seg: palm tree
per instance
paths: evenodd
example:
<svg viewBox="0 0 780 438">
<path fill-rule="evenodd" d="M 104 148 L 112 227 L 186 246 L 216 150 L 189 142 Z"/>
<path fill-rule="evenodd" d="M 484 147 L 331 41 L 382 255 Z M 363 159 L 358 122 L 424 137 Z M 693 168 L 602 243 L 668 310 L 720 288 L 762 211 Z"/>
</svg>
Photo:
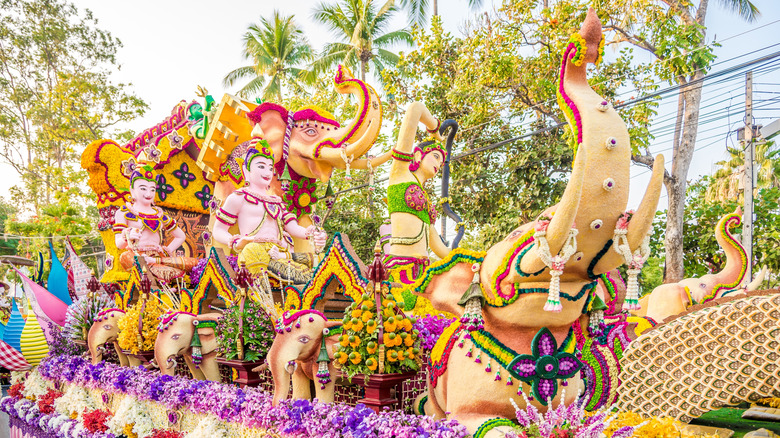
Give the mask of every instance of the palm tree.
<svg viewBox="0 0 780 438">
<path fill-rule="evenodd" d="M 712 175 L 712 182 L 706 191 L 705 198 L 708 202 L 715 201 L 742 199 L 743 180 L 745 171 L 744 161 L 745 151 L 740 147 L 728 147 L 729 159 L 716 163 L 720 168 Z M 772 149 L 774 143 L 770 141 L 756 144 L 754 160 L 754 168 L 756 172 L 756 180 L 755 189 L 774 187 L 780 187 L 780 149 Z"/>
<path fill-rule="evenodd" d="M 243 98 L 261 95 L 264 100 L 281 100 L 284 88 L 302 89 L 303 84 L 310 83 L 312 75 L 307 70 L 297 67 L 313 60 L 312 48 L 293 20 L 293 16 L 283 16 L 275 9 L 271 20 L 261 17 L 259 24 L 250 25 L 244 36 L 244 59 L 250 60 L 252 64 L 235 69 L 225 76 L 222 83 L 228 88 L 240 81 L 250 79 L 237 93 Z"/>
<path fill-rule="evenodd" d="M 388 0 L 378 7 L 376 0 L 345 0 L 335 4 L 322 3 L 315 8 L 312 18 L 328 27 L 342 42 L 327 43 L 322 57 L 313 64 L 313 68 L 318 71 L 323 71 L 338 63 L 342 63 L 353 68 L 360 66 L 361 80 L 365 81 L 369 63 L 373 65 L 377 73 L 381 73 L 387 64 L 397 64 L 399 56 L 387 49 L 393 45 L 400 43 L 411 45 L 413 41 L 411 34 L 406 28 L 387 32 L 391 17 L 400 10 L 394 0 Z M 381 81 L 381 75 L 377 74 L 377 78 Z"/>
<path fill-rule="evenodd" d="M 422 26 L 426 23 L 428 8 L 432 6 L 432 16 L 438 16 L 438 0 L 400 0 L 399 3 L 402 7 L 408 9 L 410 20 L 415 24 Z M 468 5 L 471 10 L 477 10 L 483 5 L 484 1 L 482 0 L 467 0 Z"/>
</svg>

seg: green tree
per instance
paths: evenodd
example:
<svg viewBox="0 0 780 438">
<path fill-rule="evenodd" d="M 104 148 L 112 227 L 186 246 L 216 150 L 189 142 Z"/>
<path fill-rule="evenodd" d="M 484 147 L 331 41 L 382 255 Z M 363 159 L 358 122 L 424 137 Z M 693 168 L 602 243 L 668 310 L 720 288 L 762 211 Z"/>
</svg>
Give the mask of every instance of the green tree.
<svg viewBox="0 0 780 438">
<path fill-rule="evenodd" d="M 665 281 L 679 281 L 684 275 L 683 231 L 687 177 L 697 137 L 702 86 L 692 86 L 701 81 L 715 58 L 712 45 L 706 42 L 706 20 L 710 0 L 611 0 L 596 2 L 601 14 L 608 18 L 606 28 L 615 32 L 612 42 L 627 42 L 653 55 L 659 62 L 653 63 L 657 76 L 681 87 L 678 102 L 676 128 L 673 143 L 673 154 L 670 173 L 666 173 L 664 182 L 668 193 L 668 210 L 665 236 L 666 256 L 666 268 Z M 754 21 L 760 13 L 750 0 L 718 0 L 719 4 L 734 12 L 741 20 Z M 647 165 L 652 164 L 652 157 L 647 153 L 633 156 L 636 162 Z"/>
<path fill-rule="evenodd" d="M 721 217 L 736 210 L 742 204 L 735 198 L 718 200 L 711 202 L 706 200 L 705 194 L 714 181 L 711 177 L 705 177 L 692 183 L 688 188 L 685 222 L 683 226 L 683 254 L 686 268 L 684 278 L 700 276 L 707 273 L 716 272 L 722 269 L 726 261 L 724 254 L 718 246 L 713 229 Z M 780 283 L 780 279 L 777 275 L 780 270 L 780 188 L 769 187 L 758 190 L 754 206 L 756 218 L 754 222 L 754 256 L 756 261 L 753 272 L 757 272 L 757 268 L 766 265 L 770 271 L 769 282 L 762 287 L 777 287 Z M 659 214 L 654 224 L 654 233 L 651 241 L 654 257 L 663 256 L 665 249 L 663 236 L 666 224 L 666 212 Z M 742 231 L 741 227 L 731 230 L 733 235 L 737 235 Z"/>
<path fill-rule="evenodd" d="M 16 208 L 11 204 L 7 202 L 4 198 L 0 197 L 0 228 L 5 234 L 5 224 L 10 216 L 16 213 Z M 10 239 L 6 238 L 0 239 L 0 255 L 12 255 L 16 254 L 17 241 L 14 239 Z"/>
<path fill-rule="evenodd" d="M 318 71 L 327 70 L 339 63 L 346 65 L 354 70 L 359 67 L 361 80 L 365 81 L 370 63 L 376 71 L 375 76 L 381 79 L 381 73 L 386 67 L 395 65 L 398 61 L 398 55 L 389 50 L 393 45 L 400 44 L 410 45 L 413 41 L 410 32 L 406 29 L 388 31 L 392 17 L 400 10 L 393 0 L 387 0 L 380 6 L 376 0 L 343 0 L 333 4 L 320 3 L 313 12 L 313 16 L 316 21 L 327 26 L 340 41 L 326 44 L 321 57 L 312 64 L 313 68 Z"/>
<path fill-rule="evenodd" d="M 731 199 L 742 200 L 743 182 L 745 174 L 744 159 L 745 151 L 740 147 L 728 147 L 727 151 L 729 155 L 728 159 L 716 163 L 719 167 L 713 175 L 713 181 L 708 187 L 706 193 L 706 201 L 721 201 Z M 755 189 L 756 193 L 760 188 L 780 187 L 780 150 L 773 148 L 775 142 L 762 142 L 756 145 L 754 159 L 754 168 L 756 172 L 756 180 Z"/>
<path fill-rule="evenodd" d="M 110 73 L 118 67 L 115 55 L 121 44 L 107 32 L 96 27 L 96 21 L 88 10 L 81 14 L 75 6 L 63 0 L 0 0 L 0 120 L 0 158 L 14 169 L 22 181 L 11 193 L 14 202 L 21 210 L 31 210 L 41 216 L 43 207 L 60 199 L 70 199 L 73 203 L 86 193 L 84 173 L 77 170 L 80 149 L 89 142 L 109 136 L 128 137 L 129 133 L 110 132 L 117 123 L 127 121 L 142 114 L 146 107 L 143 101 L 129 93 L 125 84 L 111 84 Z"/>
<path fill-rule="evenodd" d="M 566 120 L 557 105 L 555 92 L 561 53 L 571 34 L 578 30 L 587 9 L 583 1 L 556 2 L 555 8 L 543 10 L 526 2 L 506 2 L 494 15 L 477 17 L 466 24 L 467 33 L 459 39 L 443 31 L 440 17 L 433 17 L 429 31 L 415 31 L 416 49 L 402 56 L 397 70 L 386 74 L 386 91 L 400 105 L 416 100 L 422 100 L 437 117 L 456 119 L 460 126 L 452 169 L 451 196 L 453 209 L 462 216 L 471 235 L 463 245 L 484 248 L 498 241 L 521 223 L 533 220 L 542 210 L 558 201 L 563 191 L 571 168 L 573 140 L 568 129 L 557 127 Z M 653 88 L 648 69 L 643 66 L 633 66 L 631 49 L 623 49 L 614 62 L 604 63 L 594 71 L 591 82 L 599 93 L 614 101 L 618 98 L 615 90 L 626 87 L 642 90 Z M 628 123 L 633 145 L 639 147 L 648 143 L 648 120 L 653 113 L 653 102 L 621 108 L 621 114 Z M 470 151 L 498 143 L 498 147 L 483 151 Z"/>
<path fill-rule="evenodd" d="M 415 24 L 422 27 L 426 24 L 428 12 L 430 7 L 433 16 L 439 16 L 438 9 L 438 0 L 401 0 L 400 5 L 408 10 L 410 20 Z M 467 4 L 471 10 L 476 10 L 482 7 L 484 0 L 467 0 Z"/>
<path fill-rule="evenodd" d="M 244 36 L 244 59 L 251 61 L 250 65 L 237 68 L 226 75 L 222 83 L 228 88 L 244 80 L 250 79 L 238 92 L 239 96 L 246 97 L 260 96 L 265 100 L 278 101 L 282 99 L 284 89 L 300 92 L 304 86 L 312 83 L 312 76 L 310 72 L 301 67 L 313 59 L 312 49 L 300 28 L 296 24 L 292 16 L 282 16 L 279 11 L 275 10 L 270 20 L 261 16 L 259 24 L 251 24 Z"/>
</svg>

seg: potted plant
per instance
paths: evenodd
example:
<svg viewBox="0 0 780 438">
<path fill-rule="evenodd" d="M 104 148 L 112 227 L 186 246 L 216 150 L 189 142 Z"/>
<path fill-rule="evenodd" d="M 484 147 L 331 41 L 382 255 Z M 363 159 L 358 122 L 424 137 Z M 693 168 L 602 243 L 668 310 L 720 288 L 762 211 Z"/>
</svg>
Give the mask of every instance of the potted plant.
<svg viewBox="0 0 780 438">
<path fill-rule="evenodd" d="M 238 377 L 233 381 L 243 386 L 255 386 L 261 381 L 260 374 L 251 370 L 263 363 L 274 339 L 274 331 L 273 322 L 262 306 L 253 300 L 248 299 L 244 301 L 243 312 L 238 304 L 226 309 L 223 316 L 217 321 L 218 362 L 228 366 L 237 371 Z"/>
<path fill-rule="evenodd" d="M 124 353 L 140 360 L 142 364 L 148 364 L 154 356 L 154 347 L 158 332 L 158 319 L 166 310 L 158 299 L 153 299 L 143 294 L 137 303 L 129 307 L 124 315 L 118 322 L 119 330 L 118 343 Z"/>
</svg>

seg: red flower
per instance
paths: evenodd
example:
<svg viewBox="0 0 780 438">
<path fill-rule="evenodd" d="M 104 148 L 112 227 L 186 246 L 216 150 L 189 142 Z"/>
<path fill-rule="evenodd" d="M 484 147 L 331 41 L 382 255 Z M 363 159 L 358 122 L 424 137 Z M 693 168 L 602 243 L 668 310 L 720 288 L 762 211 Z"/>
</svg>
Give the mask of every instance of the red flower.
<svg viewBox="0 0 780 438">
<path fill-rule="evenodd" d="M 8 395 L 18 400 L 24 397 L 23 393 L 24 389 L 24 383 L 23 385 L 22 381 L 11 386 L 8 390 Z"/>
<path fill-rule="evenodd" d="M 109 411 L 105 410 L 94 410 L 88 413 L 85 408 L 85 412 L 83 416 L 83 421 L 85 429 L 92 433 L 100 432 L 104 432 L 108 430 L 108 427 L 105 423 L 108 418 L 112 415 Z"/>
<path fill-rule="evenodd" d="M 160 429 L 153 429 L 152 434 L 149 438 L 181 438 L 184 436 L 182 432 L 172 430 Z"/>
<path fill-rule="evenodd" d="M 54 412 L 53 402 L 64 394 L 53 389 L 49 389 L 46 395 L 41 396 L 37 399 L 38 407 L 41 413 L 46 414 L 50 414 Z"/>
</svg>

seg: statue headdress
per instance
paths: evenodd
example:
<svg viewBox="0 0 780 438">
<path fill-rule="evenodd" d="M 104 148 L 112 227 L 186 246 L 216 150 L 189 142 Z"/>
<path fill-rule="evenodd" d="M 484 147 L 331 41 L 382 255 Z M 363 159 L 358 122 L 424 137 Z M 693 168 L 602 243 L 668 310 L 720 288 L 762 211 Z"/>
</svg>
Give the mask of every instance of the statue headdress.
<svg viewBox="0 0 780 438">
<path fill-rule="evenodd" d="M 445 160 L 447 155 L 446 150 L 443 144 L 439 142 L 430 140 L 419 143 L 413 150 L 413 154 L 419 151 L 421 154 L 421 159 L 426 155 L 434 151 L 439 151 L 442 155 Z M 413 172 L 418 169 L 420 165 L 420 161 L 412 161 L 409 165 L 409 170 Z"/>
<path fill-rule="evenodd" d="M 156 184 L 156 178 L 153 167 L 149 164 L 145 164 L 141 165 L 140 162 L 135 168 L 132 173 L 130 177 L 130 187 L 132 188 L 136 180 L 143 180 L 151 182 Z"/>
<path fill-rule="evenodd" d="M 251 164 L 252 160 L 256 158 L 261 157 L 268 159 L 274 164 L 274 155 L 273 151 L 266 140 L 262 139 L 256 139 L 248 148 L 245 155 L 244 162 L 245 167 L 248 169 Z"/>
</svg>

